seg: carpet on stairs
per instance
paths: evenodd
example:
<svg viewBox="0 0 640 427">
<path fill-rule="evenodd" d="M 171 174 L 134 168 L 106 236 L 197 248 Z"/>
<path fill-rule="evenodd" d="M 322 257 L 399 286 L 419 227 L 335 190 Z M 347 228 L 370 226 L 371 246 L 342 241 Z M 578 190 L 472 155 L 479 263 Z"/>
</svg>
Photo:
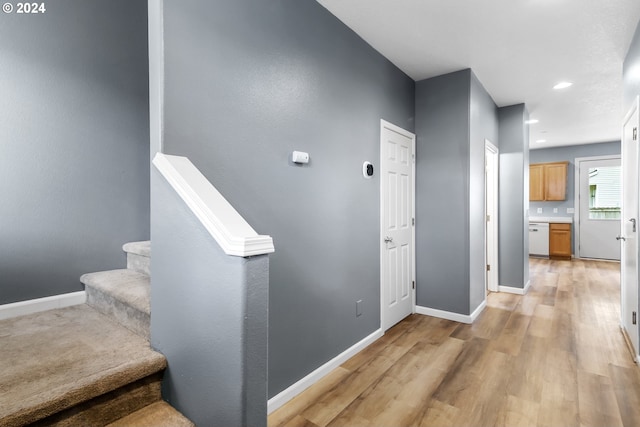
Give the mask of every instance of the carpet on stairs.
<svg viewBox="0 0 640 427">
<path fill-rule="evenodd" d="M 55 425 L 92 425 L 91 417 L 111 417 L 103 421 L 105 425 L 160 399 L 160 386 L 161 374 L 167 365 L 164 356 L 150 348 L 148 341 L 123 327 L 87 305 L 79 305 L 0 321 L 0 424 L 4 426 L 21 426 L 41 420 L 66 410 L 75 421 L 61 422 Z M 104 408 L 103 414 L 76 413 L 71 408 L 111 392 L 119 396 L 112 404 L 100 403 Z M 128 386 L 137 390 L 129 399 L 122 396 Z"/>
</svg>

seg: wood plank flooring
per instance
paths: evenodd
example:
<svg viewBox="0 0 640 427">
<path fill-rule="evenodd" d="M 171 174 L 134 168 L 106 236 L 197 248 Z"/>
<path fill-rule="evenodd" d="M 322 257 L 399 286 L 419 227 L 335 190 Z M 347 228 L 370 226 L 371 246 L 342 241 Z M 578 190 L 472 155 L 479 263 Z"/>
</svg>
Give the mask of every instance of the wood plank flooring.
<svg viewBox="0 0 640 427">
<path fill-rule="evenodd" d="M 381 338 L 269 416 L 267 425 L 294 427 L 357 426 L 538 426 L 542 427 L 573 426 L 640 426 L 640 370 L 633 362 L 619 327 L 619 264 L 586 260 L 556 261 L 531 258 L 531 290 L 524 296 L 502 293 L 489 294 L 487 307 L 473 325 L 467 325 L 426 316 L 412 315 L 392 328 Z"/>
</svg>

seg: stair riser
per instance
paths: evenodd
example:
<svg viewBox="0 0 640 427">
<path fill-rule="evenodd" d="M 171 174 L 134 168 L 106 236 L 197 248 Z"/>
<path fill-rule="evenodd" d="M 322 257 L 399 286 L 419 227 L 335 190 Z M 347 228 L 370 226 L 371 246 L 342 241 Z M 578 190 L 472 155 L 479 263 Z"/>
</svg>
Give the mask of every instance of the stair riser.
<svg viewBox="0 0 640 427">
<path fill-rule="evenodd" d="M 53 426 L 58 427 L 93 426 L 98 426 L 108 424 L 161 399 L 161 387 L 162 373 L 157 373 L 85 402 L 76 406 L 72 407 L 32 424 L 33 427 Z"/>
<path fill-rule="evenodd" d="M 127 268 L 141 273 L 150 276 L 150 258 L 146 256 L 132 253 L 127 253 Z"/>
<path fill-rule="evenodd" d="M 128 329 L 140 336 L 148 340 L 150 339 L 150 317 L 148 314 L 138 310 L 98 290 L 91 287 L 86 287 L 87 300 L 87 304 L 91 306 L 102 313 L 111 317 Z"/>
</svg>

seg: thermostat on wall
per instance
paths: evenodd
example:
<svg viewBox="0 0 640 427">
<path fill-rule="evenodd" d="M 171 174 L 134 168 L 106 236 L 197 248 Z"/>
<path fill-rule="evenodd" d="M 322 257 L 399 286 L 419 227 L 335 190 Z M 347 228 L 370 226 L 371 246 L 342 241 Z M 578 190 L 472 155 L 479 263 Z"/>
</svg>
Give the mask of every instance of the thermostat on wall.
<svg viewBox="0 0 640 427">
<path fill-rule="evenodd" d="M 374 173 L 374 168 L 373 164 L 367 161 L 366 160 L 363 164 L 363 176 L 367 179 L 369 179 L 373 177 Z"/>
<path fill-rule="evenodd" d="M 292 160 L 294 163 L 305 164 L 309 162 L 309 154 L 305 152 L 293 151 L 292 156 Z"/>
</svg>

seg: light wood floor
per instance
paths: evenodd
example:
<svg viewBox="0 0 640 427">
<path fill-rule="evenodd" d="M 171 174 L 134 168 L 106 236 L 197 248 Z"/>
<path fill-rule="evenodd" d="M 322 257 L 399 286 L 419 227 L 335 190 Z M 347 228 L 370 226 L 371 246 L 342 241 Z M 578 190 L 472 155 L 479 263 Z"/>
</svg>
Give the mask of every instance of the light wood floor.
<svg viewBox="0 0 640 427">
<path fill-rule="evenodd" d="M 269 416 L 268 426 L 377 426 L 599 426 L 640 426 L 640 371 L 632 361 L 619 328 L 619 263 L 591 261 L 555 261 L 531 259 L 531 289 L 526 296 L 498 293 L 488 295 L 488 306 L 472 326 L 420 315 L 413 315 L 392 328 L 380 339 Z"/>
</svg>

